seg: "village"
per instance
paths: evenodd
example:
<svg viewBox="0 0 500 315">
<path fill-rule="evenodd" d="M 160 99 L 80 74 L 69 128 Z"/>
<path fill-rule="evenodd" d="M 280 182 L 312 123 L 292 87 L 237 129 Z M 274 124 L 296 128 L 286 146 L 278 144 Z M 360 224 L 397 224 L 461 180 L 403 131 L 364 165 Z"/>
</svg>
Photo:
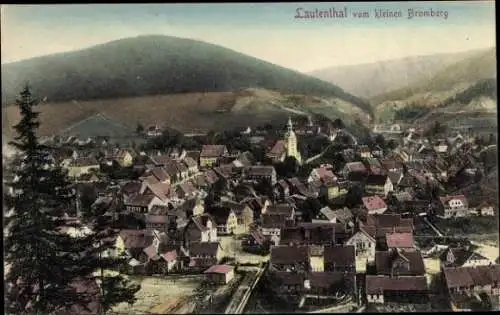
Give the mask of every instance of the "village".
<svg viewBox="0 0 500 315">
<path fill-rule="evenodd" d="M 178 145 L 155 148 L 111 144 L 105 139 L 86 139 L 55 137 L 45 139 L 44 144 L 49 147 L 52 163 L 67 169 L 77 195 L 74 213 L 67 213 L 67 219 L 84 223 L 89 209 L 101 208 L 114 219 L 119 230 L 115 242 L 115 249 L 106 254 L 126 257 L 128 262 L 118 270 L 141 282 L 140 298 L 136 305 L 120 305 L 113 310 L 114 314 L 223 313 L 322 312 L 369 312 L 498 310 L 500 299 L 500 268 L 498 256 L 498 195 L 480 196 L 467 187 L 477 187 L 491 173 L 496 171 L 496 140 L 481 138 L 471 130 L 431 127 L 427 129 L 401 124 L 374 127 L 368 138 L 358 138 L 347 131 L 340 120 L 316 122 L 312 116 L 301 120 L 291 117 L 279 127 L 248 128 L 232 135 L 231 144 L 215 143 L 202 136 L 188 147 Z M 158 142 L 165 138 L 163 127 L 153 125 L 140 130 L 147 143 Z M 4 186 L 16 180 L 7 167 L 4 171 Z M 67 232 L 76 237 L 86 232 L 68 227 Z M 238 142 L 249 144 L 247 150 L 238 149 Z M 11 171 L 17 161 L 15 156 L 8 164 Z"/>
</svg>

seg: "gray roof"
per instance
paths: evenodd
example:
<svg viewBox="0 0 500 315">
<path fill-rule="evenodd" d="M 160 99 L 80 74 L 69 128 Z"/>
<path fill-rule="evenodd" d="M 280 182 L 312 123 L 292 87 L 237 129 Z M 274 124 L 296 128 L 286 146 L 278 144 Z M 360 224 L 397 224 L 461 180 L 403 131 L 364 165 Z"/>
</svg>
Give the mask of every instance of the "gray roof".
<svg viewBox="0 0 500 315">
<path fill-rule="evenodd" d="M 324 215 L 327 219 L 331 221 L 332 220 L 336 218 L 335 212 L 328 207 L 323 207 L 325 208 L 320 209 L 320 213 Z"/>
</svg>

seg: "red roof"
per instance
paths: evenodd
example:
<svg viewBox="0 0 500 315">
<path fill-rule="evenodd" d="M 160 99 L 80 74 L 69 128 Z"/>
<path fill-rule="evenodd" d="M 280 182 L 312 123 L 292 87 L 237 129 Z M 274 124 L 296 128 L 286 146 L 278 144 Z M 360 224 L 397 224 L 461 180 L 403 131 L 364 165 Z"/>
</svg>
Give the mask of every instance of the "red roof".
<svg viewBox="0 0 500 315">
<path fill-rule="evenodd" d="M 167 262 L 169 262 L 175 260 L 177 258 L 177 254 L 176 250 L 171 250 L 161 255 L 162 258 Z"/>
<path fill-rule="evenodd" d="M 414 248 L 414 243 L 413 234 L 411 233 L 388 233 L 386 234 L 386 238 L 387 246 L 390 248 Z"/>
<path fill-rule="evenodd" d="M 324 180 L 329 179 L 336 179 L 336 177 L 333 172 L 325 167 L 320 167 L 315 169 L 319 177 Z"/>
<path fill-rule="evenodd" d="M 368 211 L 377 210 L 384 208 L 387 208 L 387 206 L 383 199 L 378 196 L 371 196 L 367 197 L 363 197 L 362 200 L 364 205 L 367 209 Z"/>
<path fill-rule="evenodd" d="M 285 141 L 281 140 L 280 140 L 276 142 L 270 151 L 270 154 L 275 155 L 280 155 L 283 153 L 284 153 L 286 147 L 285 145 Z"/>
<path fill-rule="evenodd" d="M 351 172 L 366 172 L 366 168 L 362 162 L 350 162 L 346 164 L 347 169 Z"/>
<path fill-rule="evenodd" d="M 200 156 L 203 157 L 213 158 L 220 157 L 227 153 L 227 147 L 224 145 L 203 145 L 202 150 Z"/>
<path fill-rule="evenodd" d="M 231 266 L 227 265 L 213 265 L 203 273 L 211 273 L 226 274 L 234 270 L 235 269 Z"/>
</svg>

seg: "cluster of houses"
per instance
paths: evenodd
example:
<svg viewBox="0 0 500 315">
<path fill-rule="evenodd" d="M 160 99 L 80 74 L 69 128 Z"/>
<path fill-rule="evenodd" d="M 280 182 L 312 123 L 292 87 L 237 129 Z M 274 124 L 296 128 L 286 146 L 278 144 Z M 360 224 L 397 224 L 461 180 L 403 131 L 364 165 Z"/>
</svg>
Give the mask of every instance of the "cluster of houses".
<svg viewBox="0 0 500 315">
<path fill-rule="evenodd" d="M 461 173 L 474 174 L 481 170 L 481 164 L 473 158 L 474 144 L 461 137 L 432 141 L 425 139 L 413 130 L 403 139 L 404 145 L 388 153 L 379 146 L 357 145 L 339 152 L 343 158 L 343 163 L 324 164 L 314 168 L 306 178 L 280 178 L 273 164 L 263 165 L 249 152 L 230 152 L 225 145 L 203 145 L 200 151 L 171 150 L 167 152 L 139 152 L 130 148 L 104 150 L 90 149 L 58 148 L 51 153 L 53 163 L 63 166 L 75 182 L 82 185 L 104 186 L 92 207 L 107 207 L 110 214 L 134 217 L 143 223 L 144 229 L 122 229 L 115 239 L 116 248 L 108 255 L 126 255 L 131 271 L 153 273 L 204 272 L 214 281 L 226 283 L 234 277 L 234 269 L 222 263 L 228 249 L 222 247 L 220 237 L 243 231 L 246 235 L 241 247 L 248 252 L 269 254 L 269 273 L 281 294 L 299 297 L 308 296 L 347 296 L 372 303 L 405 299 L 419 303 L 427 303 L 428 287 L 422 252 L 415 246 L 413 216 L 433 213 L 443 218 L 460 217 L 478 214 L 490 216 L 495 215 L 492 203 L 472 207 L 468 197 L 462 194 L 453 195 L 442 192 L 442 184 Z M 491 262 L 465 249 L 450 248 L 443 257 L 444 276 L 449 290 L 454 293 L 475 290 L 478 285 L 489 294 L 498 294 L 498 266 L 489 266 Z M 275 164 L 283 161 L 286 155 L 302 160 L 297 148 L 297 138 L 289 120 L 286 138 L 268 146 L 268 155 Z M 139 174 L 138 179 L 116 181 L 113 185 L 98 171 L 110 166 L 132 169 Z M 323 200 L 323 209 L 306 221 L 306 212 L 311 211 L 305 204 L 310 199 Z M 344 200 L 353 187 L 361 190 L 358 205 L 346 207 Z M 436 201 L 422 196 L 431 187 L 437 187 L 440 194 Z M 271 186 L 268 194 L 257 193 L 256 186 L 264 183 Z M 390 133 L 402 135 L 400 128 L 391 126 Z M 214 190 L 218 197 L 208 203 L 207 198 Z M 366 271 L 363 281 L 359 282 L 358 274 Z M 147 128 L 153 136 L 158 128 Z"/>
</svg>

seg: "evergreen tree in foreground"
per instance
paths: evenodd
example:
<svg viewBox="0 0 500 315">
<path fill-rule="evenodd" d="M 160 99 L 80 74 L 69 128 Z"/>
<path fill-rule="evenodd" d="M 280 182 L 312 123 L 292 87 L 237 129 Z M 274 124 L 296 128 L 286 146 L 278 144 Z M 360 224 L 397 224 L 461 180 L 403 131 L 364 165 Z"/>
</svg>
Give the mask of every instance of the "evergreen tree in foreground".
<svg viewBox="0 0 500 315">
<path fill-rule="evenodd" d="M 77 279 L 91 274 L 94 267 L 86 257 L 88 243 L 77 238 L 73 238 L 63 232 L 60 228 L 67 227 L 68 223 L 64 216 L 71 205 L 73 194 L 67 175 L 61 168 L 50 165 L 46 148 L 38 142 L 36 131 L 39 126 L 38 115 L 33 109 L 36 105 L 27 85 L 17 101 L 21 114 L 21 121 L 14 127 L 18 135 L 12 143 L 21 153 L 21 164 L 15 172 L 19 179 L 12 186 L 16 193 L 5 201 L 11 215 L 4 219 L 8 230 L 5 237 L 5 260 L 8 265 L 6 277 L 6 309 L 8 314 L 55 314 L 76 305 L 88 305 L 87 297 L 77 293 L 71 285 Z"/>
</svg>

